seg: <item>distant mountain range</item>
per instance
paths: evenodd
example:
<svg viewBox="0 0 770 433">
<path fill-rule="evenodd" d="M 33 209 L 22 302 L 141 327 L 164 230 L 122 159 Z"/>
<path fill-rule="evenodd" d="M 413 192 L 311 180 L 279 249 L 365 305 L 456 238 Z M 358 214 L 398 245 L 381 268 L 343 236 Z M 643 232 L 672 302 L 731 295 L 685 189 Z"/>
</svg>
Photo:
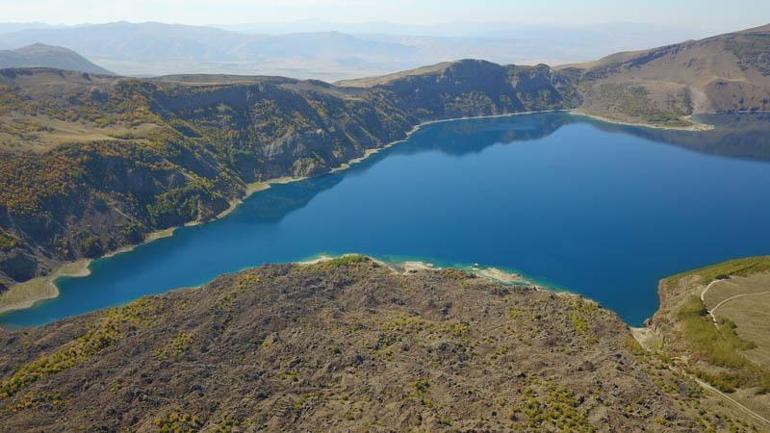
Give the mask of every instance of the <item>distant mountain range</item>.
<svg viewBox="0 0 770 433">
<path fill-rule="evenodd" d="M 112 74 L 111 72 L 93 63 L 71 50 L 65 48 L 41 44 L 37 43 L 32 45 L 25 46 L 14 50 L 0 50 L 0 68 L 44 67 L 100 74 Z"/>
<path fill-rule="evenodd" d="M 66 47 L 74 50 L 102 65 L 123 75 L 162 75 L 186 73 L 225 73 L 249 75 L 280 75 L 304 78 L 333 79 L 378 73 L 414 66 L 421 53 L 415 47 L 395 42 L 367 40 L 347 34 L 334 32 L 275 35 L 260 35 L 239 33 L 208 27 L 148 23 L 136 24 L 119 22 L 107 24 L 59 28 L 28 29 L 0 35 L 0 48 L 12 48 L 34 43 L 42 43 Z"/>
<path fill-rule="evenodd" d="M 383 74 L 440 62 L 468 58 L 480 58 L 503 64 L 557 64 L 594 59 L 610 52 L 661 45 L 702 35 L 698 30 L 636 24 L 610 24 L 585 28 L 562 28 L 542 26 L 516 26 L 505 23 L 424 27 L 377 23 L 356 26 L 330 23 L 297 23 L 293 26 L 244 25 L 226 29 L 211 27 L 149 23 L 116 22 L 106 24 L 71 26 L 48 26 L 41 24 L 0 24 L 0 48 L 12 49 L 36 43 L 66 47 L 119 74 L 144 76 L 186 73 L 221 73 L 251 75 L 277 75 L 321 79 L 328 81 Z M 332 30 L 336 28 L 343 29 L 344 33 Z"/>
</svg>

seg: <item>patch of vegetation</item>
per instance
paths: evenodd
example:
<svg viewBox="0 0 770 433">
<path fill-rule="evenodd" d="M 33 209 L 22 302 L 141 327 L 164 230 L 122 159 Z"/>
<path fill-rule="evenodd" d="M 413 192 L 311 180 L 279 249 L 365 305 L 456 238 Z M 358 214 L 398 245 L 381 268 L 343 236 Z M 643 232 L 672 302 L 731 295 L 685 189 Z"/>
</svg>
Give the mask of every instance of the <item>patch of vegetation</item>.
<svg viewBox="0 0 770 433">
<path fill-rule="evenodd" d="M 638 357 L 646 355 L 646 351 L 633 335 L 628 334 L 624 341 L 624 345 L 629 352 Z"/>
<path fill-rule="evenodd" d="M 470 332 L 470 325 L 466 323 L 453 323 L 447 326 L 449 332 L 454 336 L 459 338 L 468 336 Z"/>
<path fill-rule="evenodd" d="M 737 352 L 741 350 L 748 350 L 755 347 L 752 343 L 742 340 L 735 332 L 735 326 L 730 322 L 723 319 L 717 327 L 708 314 L 705 306 L 698 296 L 693 296 L 680 309 L 677 316 L 683 323 L 686 340 L 691 343 L 695 352 L 702 355 L 711 363 L 720 367 L 735 368 L 743 366 L 747 361 Z"/>
<path fill-rule="evenodd" d="M 694 296 L 681 306 L 677 314 L 677 318 L 682 324 L 683 336 L 694 355 L 711 365 L 723 369 L 712 372 L 701 369 L 695 369 L 693 373 L 724 392 L 733 392 L 736 388 L 753 387 L 759 387 L 761 392 L 770 388 L 770 372 L 749 361 L 741 352 L 752 349 L 756 347 L 754 343 L 744 340 L 737 335 L 734 323 L 726 319 L 720 319 L 717 327 L 699 297 Z"/>
<path fill-rule="evenodd" d="M 107 310 L 99 321 L 82 336 L 49 354 L 43 355 L 29 363 L 21 366 L 14 374 L 0 384 L 0 400 L 8 398 L 37 381 L 83 363 L 87 361 L 97 354 L 124 338 L 127 332 L 131 327 L 139 325 L 152 314 L 151 302 L 146 299 L 141 299 L 125 306 Z"/>
<path fill-rule="evenodd" d="M 0 200 L 9 212 L 24 215 L 33 215 L 42 211 L 44 202 L 56 196 L 66 196 L 78 187 L 85 172 L 81 164 L 68 155 L 51 155 L 43 157 L 36 155 L 3 155 L 0 159 Z"/>
<path fill-rule="evenodd" d="M 389 333 L 394 333 L 398 335 L 404 335 L 428 329 L 433 329 L 433 324 L 415 315 L 400 314 L 389 320 L 382 322 L 380 329 Z"/>
<path fill-rule="evenodd" d="M 682 278 L 690 276 L 696 276 L 700 277 L 702 283 L 707 284 L 715 280 L 722 279 L 726 279 L 732 276 L 746 276 L 762 272 L 770 272 L 770 256 L 758 256 L 731 260 L 674 275 L 664 280 L 667 285 L 676 286 Z"/>
<path fill-rule="evenodd" d="M 170 341 L 161 349 L 156 352 L 156 356 L 162 359 L 171 359 L 176 358 L 189 350 L 192 339 L 192 335 L 181 330 L 177 335 L 170 339 Z"/>
<path fill-rule="evenodd" d="M 595 91 L 601 103 L 607 105 L 603 108 L 610 112 L 617 111 L 633 118 L 649 123 L 670 126 L 685 126 L 689 124 L 681 119 L 687 115 L 691 112 L 691 103 L 689 95 L 685 92 L 665 110 L 660 108 L 649 96 L 650 91 L 646 87 L 609 83 L 601 83 Z"/>
<path fill-rule="evenodd" d="M 83 256 L 92 258 L 97 257 L 103 253 L 104 249 L 98 236 L 87 232 L 81 232 L 76 240 L 76 247 L 79 253 Z"/>
<path fill-rule="evenodd" d="M 461 269 L 453 268 L 446 268 L 439 270 L 442 275 L 455 280 L 464 280 L 474 278 L 476 277 L 474 275 Z"/>
<path fill-rule="evenodd" d="M 428 394 L 431 386 L 430 382 L 426 379 L 420 379 L 415 381 L 412 385 L 413 391 L 412 396 L 421 402 L 420 403 L 424 406 L 429 407 L 433 407 L 433 402 Z"/>
<path fill-rule="evenodd" d="M 594 302 L 586 300 L 578 296 L 570 296 L 567 302 L 570 308 L 568 315 L 568 319 L 574 328 L 576 333 L 585 339 L 588 343 L 593 344 L 598 341 L 597 337 L 593 334 L 593 323 L 596 319 L 596 316 L 599 311 L 598 305 Z"/>
<path fill-rule="evenodd" d="M 198 416 L 176 411 L 172 411 L 155 418 L 153 423 L 160 433 L 193 433 L 201 430 L 204 424 L 202 420 Z"/>
<path fill-rule="evenodd" d="M 15 412 L 38 407 L 51 405 L 58 406 L 65 404 L 60 392 L 45 392 L 41 393 L 29 392 L 19 398 L 17 402 L 10 409 Z"/>
<path fill-rule="evenodd" d="M 367 256 L 358 254 L 347 254 L 342 256 L 334 258 L 330 260 L 322 262 L 325 266 L 330 267 L 339 267 L 346 266 L 363 263 L 372 262 Z"/>
<path fill-rule="evenodd" d="M 225 416 L 223 420 L 215 424 L 215 425 L 210 431 L 213 433 L 239 433 L 243 431 L 247 428 L 254 424 L 249 420 L 242 420 L 231 415 L 227 415 L 229 416 Z"/>
<path fill-rule="evenodd" d="M 535 431 L 548 432 L 560 432 L 591 433 L 598 430 L 589 421 L 584 413 L 579 410 L 580 403 L 572 391 L 552 383 L 547 383 L 543 386 L 531 386 L 525 389 L 524 394 L 525 399 L 523 412 L 526 417 L 528 427 Z"/>
<path fill-rule="evenodd" d="M 203 189 L 192 185 L 187 185 L 183 187 L 170 189 L 158 195 L 154 203 L 147 208 L 149 213 L 151 223 L 156 227 L 164 228 L 182 224 L 197 219 L 200 203 L 209 193 Z"/>
<path fill-rule="evenodd" d="M 17 238 L 6 233 L 4 231 L 0 231 L 0 251 L 5 251 L 10 250 L 16 247 L 20 244 Z"/>
</svg>

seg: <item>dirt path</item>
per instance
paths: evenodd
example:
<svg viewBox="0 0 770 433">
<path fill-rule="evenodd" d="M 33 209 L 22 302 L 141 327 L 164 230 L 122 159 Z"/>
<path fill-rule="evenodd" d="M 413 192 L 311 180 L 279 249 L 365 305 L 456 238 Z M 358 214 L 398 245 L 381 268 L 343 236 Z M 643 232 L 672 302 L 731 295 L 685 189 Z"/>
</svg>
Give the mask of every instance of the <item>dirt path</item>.
<svg viewBox="0 0 770 433">
<path fill-rule="evenodd" d="M 716 318 L 713 313 L 713 310 L 709 310 L 706 305 L 705 298 L 706 293 L 716 284 L 725 281 L 721 279 L 717 279 L 708 284 L 700 294 L 700 298 L 707 312 L 711 318 L 714 324 L 718 327 L 718 322 Z"/>
<path fill-rule="evenodd" d="M 717 309 L 728 302 L 739 298 L 751 296 L 756 296 L 770 294 L 770 290 L 768 291 L 752 293 L 746 293 L 735 295 L 723 300 L 713 307 L 709 312 L 713 316 Z"/>
<path fill-rule="evenodd" d="M 709 309 L 706 304 L 705 296 L 710 289 L 716 284 L 721 282 L 730 281 L 728 280 L 719 279 L 711 282 L 701 291 L 700 298 L 703 304 L 711 318 L 714 323 L 718 326 L 718 322 L 715 316 L 716 310 L 725 304 L 733 300 L 749 296 L 756 296 L 770 294 L 770 290 L 761 292 L 745 293 L 735 295 L 725 299 L 717 303 L 713 308 Z"/>
<path fill-rule="evenodd" d="M 757 421 L 769 427 L 770 427 L 770 420 L 752 410 L 736 400 L 707 383 L 679 368 L 673 365 L 669 365 L 668 368 L 678 375 L 690 378 L 697 383 L 704 389 L 716 395 L 735 407 L 740 411 Z M 647 352 L 654 350 L 650 346 L 650 342 L 654 340 L 654 331 L 649 328 L 631 328 L 632 335 Z"/>
<path fill-rule="evenodd" d="M 754 419 L 770 427 L 770 420 L 757 413 L 731 397 L 715 388 L 709 384 L 693 376 L 687 375 L 702 387 L 707 390 L 717 395 L 734 406 L 742 412 Z"/>
<path fill-rule="evenodd" d="M 701 293 L 700 296 L 701 301 L 705 304 L 705 296 L 707 292 L 711 289 L 711 287 L 717 283 L 724 281 L 724 280 L 717 279 L 708 284 Z"/>
</svg>

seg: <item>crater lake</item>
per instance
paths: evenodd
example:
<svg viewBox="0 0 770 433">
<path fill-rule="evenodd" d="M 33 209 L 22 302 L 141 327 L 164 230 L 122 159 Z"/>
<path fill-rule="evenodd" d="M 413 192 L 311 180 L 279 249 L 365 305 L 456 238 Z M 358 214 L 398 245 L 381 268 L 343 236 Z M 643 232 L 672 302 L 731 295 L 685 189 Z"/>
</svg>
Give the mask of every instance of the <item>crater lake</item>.
<svg viewBox="0 0 770 433">
<path fill-rule="evenodd" d="M 198 286 L 221 274 L 263 264 L 298 261 L 322 254 L 362 253 L 386 260 L 422 260 L 440 266 L 488 266 L 521 273 L 539 284 L 584 295 L 617 312 L 628 324 L 639 325 L 658 308 L 657 281 L 664 276 L 731 258 L 770 253 L 770 130 L 767 115 L 705 116 L 702 120 L 719 125 L 716 130 L 704 132 L 673 131 L 608 124 L 564 112 L 450 121 L 423 126 L 406 141 L 374 155 L 348 170 L 270 188 L 254 194 L 225 219 L 177 230 L 174 235 L 92 263 L 90 276 L 59 278 L 60 296 L 29 308 L 0 315 L 0 324 L 10 328 L 37 325 L 182 287 Z"/>
</svg>

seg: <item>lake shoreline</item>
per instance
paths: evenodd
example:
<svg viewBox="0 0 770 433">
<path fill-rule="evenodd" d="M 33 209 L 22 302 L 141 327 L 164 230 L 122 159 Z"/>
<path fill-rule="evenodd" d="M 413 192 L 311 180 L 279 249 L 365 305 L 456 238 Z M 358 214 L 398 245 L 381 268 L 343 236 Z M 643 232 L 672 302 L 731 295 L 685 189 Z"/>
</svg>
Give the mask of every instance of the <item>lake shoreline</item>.
<svg viewBox="0 0 770 433">
<path fill-rule="evenodd" d="M 53 272 L 48 275 L 34 278 L 25 282 L 16 284 L 7 292 L 3 294 L 3 298 L 7 303 L 0 306 L 0 314 L 30 308 L 42 301 L 55 298 L 59 296 L 59 289 L 55 281 L 61 277 L 84 277 L 90 275 L 90 271 L 89 266 L 92 261 L 91 259 L 82 259 L 74 262 L 68 262 L 56 268 Z"/>
<path fill-rule="evenodd" d="M 588 118 L 605 123 L 617 125 L 637 127 L 674 131 L 699 132 L 704 132 L 711 131 L 715 129 L 714 125 L 712 125 L 693 120 L 691 116 L 687 116 L 684 118 L 692 123 L 690 126 L 666 126 L 649 123 L 623 121 L 584 112 L 578 109 L 575 109 L 568 112 L 575 116 Z"/>
<path fill-rule="evenodd" d="M 34 307 L 36 303 L 46 300 L 53 299 L 59 296 L 59 289 L 55 282 L 59 277 L 68 276 L 87 276 L 91 272 L 87 269 L 93 261 L 112 257 L 119 254 L 129 252 L 140 246 L 162 238 L 171 237 L 178 228 L 189 227 L 215 221 L 224 218 L 233 212 L 247 199 L 254 194 L 268 189 L 273 185 L 287 184 L 308 179 L 307 177 L 282 176 L 247 184 L 243 194 L 240 198 L 230 201 L 229 207 L 212 218 L 204 221 L 198 220 L 188 222 L 182 225 L 155 231 L 148 233 L 141 242 L 124 246 L 93 259 L 82 259 L 70 262 L 65 262 L 53 269 L 49 275 L 37 277 L 27 281 L 10 286 L 6 292 L 0 295 L 0 314 Z M 508 117 L 556 112 L 567 112 L 564 110 L 550 110 L 546 111 L 532 111 L 491 115 L 452 118 L 428 121 L 417 124 L 408 131 L 403 139 L 396 140 L 376 148 L 366 149 L 362 155 L 318 175 L 319 176 L 342 172 L 378 153 L 406 141 L 423 127 L 433 124 L 465 120 Z M 77 272 L 73 274 L 65 272 L 74 265 Z"/>
<path fill-rule="evenodd" d="M 224 218 L 233 212 L 247 199 L 254 194 L 268 189 L 273 185 L 287 184 L 308 179 L 308 177 L 299 177 L 283 176 L 247 184 L 241 197 L 230 201 L 229 207 L 211 219 L 191 221 L 180 226 L 172 227 L 148 233 L 141 242 L 124 246 L 94 259 L 83 259 L 76 261 L 63 263 L 46 276 L 37 277 L 31 280 L 11 286 L 8 291 L 0 295 L 0 314 L 33 307 L 38 302 L 59 297 L 59 289 L 55 281 L 61 277 L 71 277 L 86 276 L 90 273 L 89 266 L 95 261 L 131 251 L 137 247 L 162 238 L 171 237 L 178 228 L 194 226 Z M 365 149 L 361 156 L 354 158 L 317 176 L 322 176 L 341 172 L 368 159 L 372 156 L 410 139 L 412 135 L 429 125 L 467 120 L 503 118 L 538 114 L 562 112 L 572 115 L 593 118 L 603 122 L 621 124 L 625 123 L 590 115 L 572 110 L 546 110 L 463 117 L 425 121 L 414 126 L 406 133 L 404 138 L 386 144 L 380 147 Z M 657 128 L 656 126 L 640 124 L 633 126 Z M 664 129 L 676 129 L 678 128 L 658 127 Z"/>
</svg>

